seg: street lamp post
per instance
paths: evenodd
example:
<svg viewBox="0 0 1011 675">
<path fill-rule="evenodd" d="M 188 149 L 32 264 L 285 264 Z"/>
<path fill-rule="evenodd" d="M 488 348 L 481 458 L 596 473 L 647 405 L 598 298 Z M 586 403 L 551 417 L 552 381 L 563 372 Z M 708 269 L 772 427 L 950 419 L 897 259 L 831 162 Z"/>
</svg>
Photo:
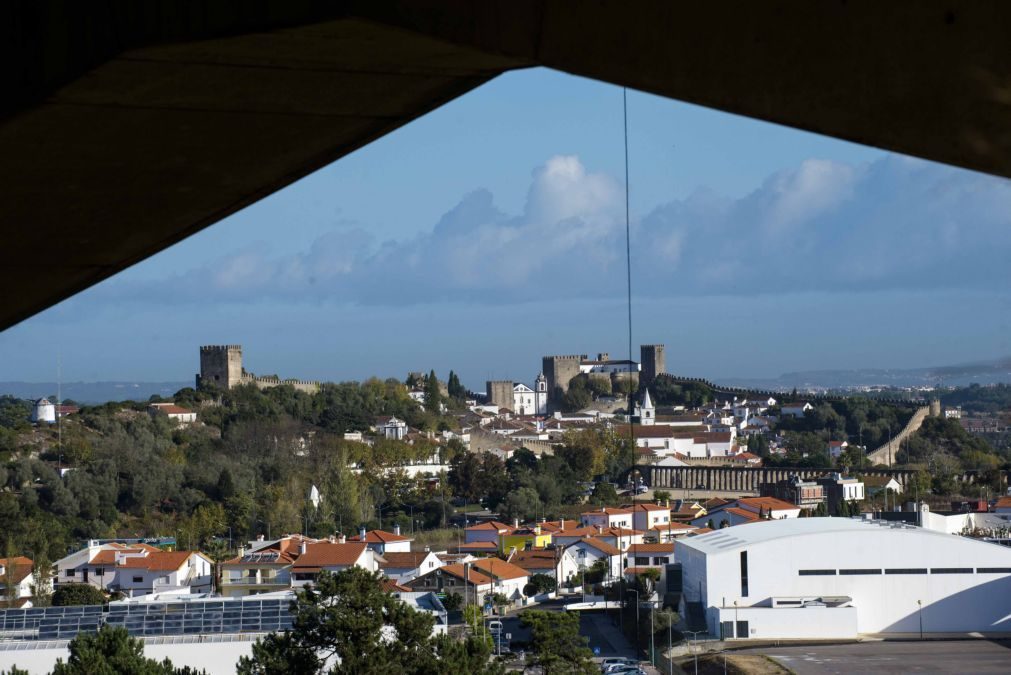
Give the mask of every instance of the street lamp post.
<svg viewBox="0 0 1011 675">
<path fill-rule="evenodd" d="M 635 611 L 636 615 L 636 638 L 635 642 L 636 650 L 638 650 L 639 643 L 640 627 L 640 617 L 639 594 L 638 590 L 633 589 L 628 591 L 631 593 L 635 593 L 636 597 Z"/>
<path fill-rule="evenodd" d="M 672 645 L 672 623 L 669 623 L 668 628 L 668 653 L 669 675 L 673 675 L 673 658 L 671 653 Z"/>
<path fill-rule="evenodd" d="M 684 633 L 692 635 L 695 643 L 694 649 L 691 642 L 689 642 L 689 648 L 693 655 L 694 659 L 695 675 L 699 674 L 698 673 L 697 660 L 697 636 L 706 631 L 683 631 Z"/>
<path fill-rule="evenodd" d="M 921 642 L 923 639 L 923 632 L 922 609 L 922 600 L 918 599 L 917 601 L 918 607 L 919 631 L 919 635 Z"/>
</svg>

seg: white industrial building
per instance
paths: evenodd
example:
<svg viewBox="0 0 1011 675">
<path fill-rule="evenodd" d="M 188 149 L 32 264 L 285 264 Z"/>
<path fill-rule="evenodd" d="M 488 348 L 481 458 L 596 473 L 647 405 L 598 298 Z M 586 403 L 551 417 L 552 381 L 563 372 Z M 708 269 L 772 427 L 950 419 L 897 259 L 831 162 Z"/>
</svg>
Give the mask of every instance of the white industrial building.
<svg viewBox="0 0 1011 675">
<path fill-rule="evenodd" d="M 1011 548 L 912 526 L 869 520 L 834 518 L 804 518 L 763 521 L 678 540 L 677 557 L 683 568 L 683 615 L 701 622 L 703 616 L 710 634 L 726 638 L 787 639 L 851 638 L 877 634 L 1011 634 Z"/>
</svg>

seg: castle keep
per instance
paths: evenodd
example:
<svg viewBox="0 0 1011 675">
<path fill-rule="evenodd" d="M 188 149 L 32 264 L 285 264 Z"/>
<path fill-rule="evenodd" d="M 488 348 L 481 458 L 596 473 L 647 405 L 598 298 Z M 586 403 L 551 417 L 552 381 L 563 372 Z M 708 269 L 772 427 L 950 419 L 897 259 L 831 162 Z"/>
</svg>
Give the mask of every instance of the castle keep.
<svg viewBox="0 0 1011 675">
<path fill-rule="evenodd" d="M 590 377 L 603 377 L 610 378 L 613 386 L 624 381 L 631 381 L 634 386 L 647 386 L 653 382 L 657 376 L 666 373 L 665 348 L 663 344 L 654 344 L 640 346 L 641 364 L 628 360 L 611 360 L 609 353 L 598 353 L 596 359 L 589 359 L 587 355 L 566 355 L 544 356 L 542 360 L 542 371 L 547 381 L 548 400 L 552 404 L 557 404 L 561 396 L 568 391 L 570 381 L 578 375 L 585 374 Z"/>
<path fill-rule="evenodd" d="M 209 345 L 200 347 L 200 372 L 196 377 L 196 386 L 200 388 L 201 382 L 225 390 L 229 390 L 237 386 L 251 384 L 263 389 L 284 385 L 291 385 L 297 390 L 312 394 L 318 392 L 321 384 L 317 381 L 310 381 L 291 379 L 283 380 L 275 376 L 259 377 L 245 370 L 242 365 L 242 345 Z"/>
</svg>

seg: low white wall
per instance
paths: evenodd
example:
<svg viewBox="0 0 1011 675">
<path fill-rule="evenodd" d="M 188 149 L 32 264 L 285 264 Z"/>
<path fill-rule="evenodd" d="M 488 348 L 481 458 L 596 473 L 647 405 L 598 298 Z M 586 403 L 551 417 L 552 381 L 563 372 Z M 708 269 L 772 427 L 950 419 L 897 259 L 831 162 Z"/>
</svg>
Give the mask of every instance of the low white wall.
<svg viewBox="0 0 1011 675">
<path fill-rule="evenodd" d="M 234 675 L 240 657 L 251 655 L 253 641 L 236 641 L 230 642 L 175 644 L 146 644 L 144 652 L 146 657 L 160 661 L 167 657 L 177 666 L 188 665 L 198 670 L 203 669 L 210 675 Z M 46 675 L 52 671 L 59 657 L 66 661 L 69 657 L 68 649 L 55 649 L 0 650 L 0 671 L 5 671 L 16 665 L 34 675 Z"/>
<path fill-rule="evenodd" d="M 851 639 L 857 637 L 857 609 L 853 607 L 813 607 L 791 608 L 749 607 L 731 608 L 712 608 L 709 615 L 715 624 L 709 627 L 712 634 L 719 635 L 720 622 L 749 621 L 749 639 Z"/>
</svg>

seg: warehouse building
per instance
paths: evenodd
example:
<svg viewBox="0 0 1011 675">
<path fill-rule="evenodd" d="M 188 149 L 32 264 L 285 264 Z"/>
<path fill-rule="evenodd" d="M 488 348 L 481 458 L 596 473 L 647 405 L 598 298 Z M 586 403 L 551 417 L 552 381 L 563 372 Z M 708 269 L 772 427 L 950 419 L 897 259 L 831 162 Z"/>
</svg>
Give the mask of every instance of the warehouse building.
<svg viewBox="0 0 1011 675">
<path fill-rule="evenodd" d="M 844 518 L 805 518 L 763 521 L 678 540 L 677 559 L 683 570 L 683 615 L 708 628 L 710 634 L 729 639 L 799 639 L 854 638 L 863 635 L 972 634 L 990 635 L 1011 633 L 1011 548 L 898 523 Z"/>
</svg>

